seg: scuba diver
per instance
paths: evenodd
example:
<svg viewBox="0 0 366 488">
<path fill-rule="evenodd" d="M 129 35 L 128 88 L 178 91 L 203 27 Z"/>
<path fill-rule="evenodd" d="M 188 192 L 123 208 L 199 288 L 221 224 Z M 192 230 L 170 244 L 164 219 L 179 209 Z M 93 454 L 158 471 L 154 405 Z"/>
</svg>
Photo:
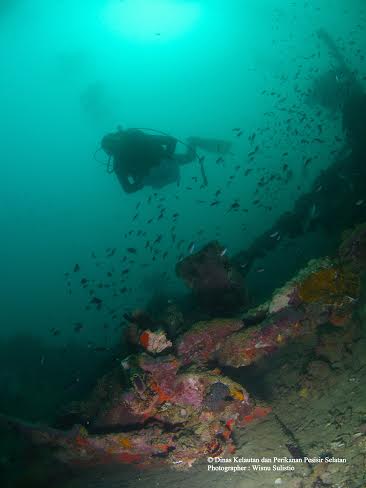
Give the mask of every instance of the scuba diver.
<svg viewBox="0 0 366 488">
<path fill-rule="evenodd" d="M 119 129 L 114 133 L 110 133 L 104 136 L 101 142 L 101 147 L 109 157 L 113 159 L 113 169 L 123 189 L 127 193 L 132 193 L 141 189 L 147 184 L 152 173 L 164 163 L 165 168 L 170 169 L 167 163 L 171 163 L 172 170 L 169 175 L 173 175 L 173 179 L 177 177 L 177 169 L 179 170 L 177 155 L 175 155 L 177 140 L 170 136 L 147 134 L 138 129 L 129 129 L 125 130 Z M 191 150 L 184 160 L 184 162 L 189 162 L 194 159 L 195 155 Z M 180 158 L 182 163 L 183 158 Z"/>
<path fill-rule="evenodd" d="M 309 231 L 324 230 L 327 236 L 327 252 L 332 253 L 337 248 L 340 231 L 366 221 L 366 96 L 356 78 L 346 66 L 341 55 L 336 48 L 335 44 L 327 33 L 320 31 L 319 37 L 324 40 L 339 63 L 347 81 L 347 90 L 341 90 L 344 97 L 341 109 L 343 128 L 346 138 L 347 152 L 343 151 L 338 155 L 338 159 L 325 170 L 315 179 L 310 192 L 302 195 L 295 201 L 293 210 L 285 213 L 277 220 L 269 230 L 258 236 L 248 248 L 241 251 L 234 257 L 233 261 L 243 274 L 248 273 L 255 260 L 265 257 L 267 253 L 275 249 L 284 238 L 297 238 L 305 234 Z M 278 235 L 278 240 L 272 237 Z"/>
<path fill-rule="evenodd" d="M 167 184 L 175 182 L 179 185 L 180 181 L 180 167 L 195 160 L 200 164 L 203 185 L 207 187 L 207 179 L 203 164 L 204 157 L 199 157 L 196 150 L 197 147 L 212 152 L 223 154 L 228 152 L 231 146 L 229 142 L 215 139 L 191 137 L 185 143 L 167 134 L 151 129 L 119 129 L 115 132 L 106 134 L 101 141 L 101 148 L 109 157 L 108 167 L 113 160 L 113 170 L 107 170 L 115 173 L 125 193 L 133 193 L 147 186 L 155 188 L 161 188 Z M 176 151 L 178 142 L 187 148 L 183 154 Z M 158 134 L 146 134 L 146 130 L 155 132 Z"/>
<path fill-rule="evenodd" d="M 125 193 L 133 193 L 147 186 L 158 189 L 168 184 L 175 182 L 179 185 L 180 181 L 180 167 L 195 160 L 199 162 L 204 186 L 208 185 L 203 163 L 204 157 L 199 157 L 195 148 L 199 147 L 207 151 L 223 154 L 228 152 L 231 146 L 229 142 L 215 139 L 190 137 L 185 143 L 167 134 L 151 129 L 141 129 L 133 128 L 124 130 L 118 127 L 117 132 L 106 134 L 101 141 L 101 147 L 109 158 L 108 166 L 113 162 L 113 169 L 107 171 L 115 173 Z M 187 149 L 182 153 L 176 152 L 178 142 Z M 151 131 L 157 134 L 149 134 L 143 131 Z"/>
</svg>

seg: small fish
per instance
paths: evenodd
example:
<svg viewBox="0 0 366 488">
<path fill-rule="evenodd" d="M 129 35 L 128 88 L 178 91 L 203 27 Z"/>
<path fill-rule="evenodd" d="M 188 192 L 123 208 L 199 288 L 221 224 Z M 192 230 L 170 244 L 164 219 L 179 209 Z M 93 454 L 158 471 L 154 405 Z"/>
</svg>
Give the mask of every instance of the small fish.
<svg viewBox="0 0 366 488">
<path fill-rule="evenodd" d="M 215 206 L 219 204 L 220 202 L 217 200 L 213 201 L 210 205 L 211 206 Z"/>
<path fill-rule="evenodd" d="M 315 202 L 312 206 L 310 213 L 310 219 L 314 218 L 316 214 L 317 208 Z"/>
<path fill-rule="evenodd" d="M 77 333 L 81 331 L 83 327 L 83 324 L 80 322 L 78 322 L 74 324 L 74 332 L 78 332 Z"/>
<path fill-rule="evenodd" d="M 79 264 L 75 264 L 73 271 L 75 272 L 79 272 L 80 270 L 80 268 Z"/>
<path fill-rule="evenodd" d="M 275 232 L 271 234 L 270 235 L 271 238 L 274 238 L 278 236 L 279 234 L 278 230 L 277 232 Z"/>
<path fill-rule="evenodd" d="M 239 137 L 243 134 L 243 131 L 239 130 L 241 131 L 237 132 L 236 136 Z"/>
<path fill-rule="evenodd" d="M 227 251 L 227 248 L 226 248 L 220 253 L 220 257 L 226 256 L 225 255 Z"/>
<path fill-rule="evenodd" d="M 99 305 L 103 302 L 102 301 L 101 299 L 97 297 L 93 297 L 90 301 L 89 303 Z"/>
<path fill-rule="evenodd" d="M 265 271 L 265 269 L 264 268 L 260 268 L 256 270 L 258 271 L 256 272 L 261 273 Z"/>
<path fill-rule="evenodd" d="M 130 247 L 131 248 L 127 248 L 127 250 L 129 253 L 136 254 L 137 252 L 138 251 L 134 248 Z"/>
<path fill-rule="evenodd" d="M 224 159 L 221 155 L 218 159 L 217 157 L 216 164 L 220 164 L 220 163 L 224 162 Z"/>
<path fill-rule="evenodd" d="M 195 247 L 195 243 L 193 241 L 189 246 L 189 247 L 188 249 L 190 254 L 192 254 L 194 251 Z"/>
<path fill-rule="evenodd" d="M 271 345 L 266 343 L 261 342 L 257 342 L 259 343 L 256 343 L 254 347 L 257 349 L 269 347 L 271 347 Z"/>
<path fill-rule="evenodd" d="M 242 129 L 240 128 L 236 127 L 231 130 L 234 132 L 238 132 Z"/>
<path fill-rule="evenodd" d="M 356 206 L 361 206 L 364 202 L 364 200 L 359 200 L 356 202 Z"/>
<path fill-rule="evenodd" d="M 231 211 L 232 210 L 238 210 L 240 208 L 240 204 L 238 202 L 234 202 L 233 205 L 232 203 L 228 211 L 227 212 L 227 213 Z"/>
</svg>

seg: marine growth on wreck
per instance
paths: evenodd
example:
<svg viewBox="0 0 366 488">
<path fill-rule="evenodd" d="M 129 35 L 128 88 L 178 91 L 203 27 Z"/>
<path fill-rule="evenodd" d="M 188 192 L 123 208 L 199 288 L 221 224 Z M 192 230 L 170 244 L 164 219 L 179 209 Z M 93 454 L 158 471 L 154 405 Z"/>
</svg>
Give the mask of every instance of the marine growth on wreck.
<svg viewBox="0 0 366 488">
<path fill-rule="evenodd" d="M 366 7 L 361 0 L 224 1 L 182 0 L 97 0 L 81 1 L 5 0 L 0 3 L 0 85 L 2 170 L 0 369 L 0 488 L 136 488 L 193 488 L 209 486 L 220 488 L 366 488 L 366 304 L 365 297 L 366 237 Z"/>
</svg>

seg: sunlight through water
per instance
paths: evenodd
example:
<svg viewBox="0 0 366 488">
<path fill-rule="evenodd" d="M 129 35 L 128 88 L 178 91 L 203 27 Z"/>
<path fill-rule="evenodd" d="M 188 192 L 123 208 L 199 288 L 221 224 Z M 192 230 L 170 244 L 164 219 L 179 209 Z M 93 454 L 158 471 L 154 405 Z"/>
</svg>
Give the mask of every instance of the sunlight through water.
<svg viewBox="0 0 366 488">
<path fill-rule="evenodd" d="M 114 30 L 126 37 L 132 40 L 149 41 L 161 38 L 165 40 L 179 37 L 188 31 L 195 23 L 198 19 L 200 14 L 200 5 L 196 2 L 177 0 L 127 0 L 123 1 L 113 1 L 108 4 L 105 13 L 105 19 L 107 24 Z"/>
</svg>

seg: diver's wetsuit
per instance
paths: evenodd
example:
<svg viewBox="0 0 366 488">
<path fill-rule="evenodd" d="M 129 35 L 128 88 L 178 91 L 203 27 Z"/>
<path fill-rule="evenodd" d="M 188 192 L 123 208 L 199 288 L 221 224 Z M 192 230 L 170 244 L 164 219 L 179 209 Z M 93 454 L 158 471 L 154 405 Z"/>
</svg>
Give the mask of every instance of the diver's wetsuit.
<svg viewBox="0 0 366 488">
<path fill-rule="evenodd" d="M 148 135 L 136 128 L 118 132 L 118 142 L 113 153 L 113 168 L 122 187 L 126 193 L 135 192 L 144 187 L 144 179 L 149 173 L 152 168 L 159 166 L 162 160 L 166 160 L 173 159 L 177 141 L 174 137 L 166 136 Z"/>
</svg>

